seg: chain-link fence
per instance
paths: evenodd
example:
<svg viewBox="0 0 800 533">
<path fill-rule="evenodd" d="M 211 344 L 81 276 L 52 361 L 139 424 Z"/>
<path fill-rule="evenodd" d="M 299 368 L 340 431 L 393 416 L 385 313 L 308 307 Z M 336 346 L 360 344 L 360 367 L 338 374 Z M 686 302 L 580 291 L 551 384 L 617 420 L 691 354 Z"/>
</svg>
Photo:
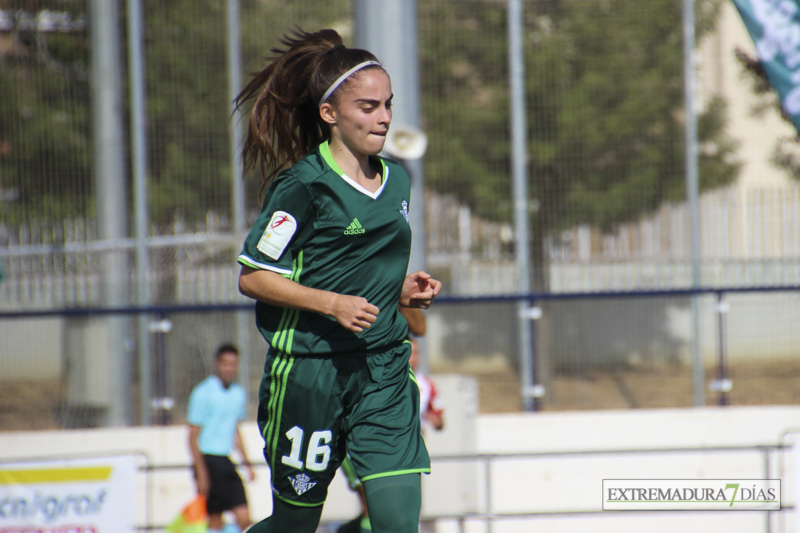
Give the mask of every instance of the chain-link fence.
<svg viewBox="0 0 800 533">
<path fill-rule="evenodd" d="M 510 109 L 507 3 L 490 0 L 435 0 L 418 3 L 422 125 L 430 140 L 424 163 L 429 271 L 446 283 L 441 302 L 428 312 L 427 358 L 432 372 L 473 374 L 479 378 L 482 411 L 520 410 L 520 370 L 516 297 L 529 299 L 541 409 L 660 407 L 695 405 L 698 375 L 706 388 L 705 403 L 794 403 L 800 372 L 793 363 L 796 319 L 800 313 L 800 197 L 790 164 L 769 161 L 784 129 L 751 112 L 758 105 L 777 116 L 736 61 L 733 48 L 749 44 L 731 7 L 717 1 L 697 1 L 699 175 L 701 198 L 701 286 L 731 290 L 702 292 L 692 307 L 692 220 L 686 203 L 681 2 L 673 0 L 648 2 L 553 0 L 523 2 L 532 296 L 519 295 L 515 261 L 509 130 Z M 124 239 L 104 240 L 98 222 L 98 180 L 93 112 L 91 13 L 88 0 L 0 1 L 0 264 L 5 275 L 0 283 L 0 428 L 92 426 L 114 420 L 181 423 L 189 388 L 207 374 L 215 345 L 230 339 L 243 345 L 245 384 L 254 392 L 267 346 L 254 329 L 249 302 L 238 294 L 236 257 L 243 238 L 235 233 L 225 2 L 178 0 L 143 5 L 142 28 L 146 144 L 147 220 L 143 243 L 134 238 L 134 179 L 125 171 Z M 350 0 L 316 3 L 297 1 L 240 2 L 242 77 L 258 69 L 280 36 L 294 28 L 335 27 L 351 45 L 355 31 Z M 118 20 L 125 122 L 130 119 L 126 12 Z M 243 215 L 249 223 L 259 208 L 259 178 L 246 178 Z M 123 269 L 109 287 L 103 258 L 121 253 Z M 693 319 L 699 322 L 700 363 L 693 357 Z M 136 272 L 138 245 L 146 248 L 146 269 Z M 148 287 L 145 311 L 137 313 L 141 285 Z M 108 291 L 126 295 L 109 310 Z M 143 328 L 148 347 L 141 351 Z"/>
</svg>

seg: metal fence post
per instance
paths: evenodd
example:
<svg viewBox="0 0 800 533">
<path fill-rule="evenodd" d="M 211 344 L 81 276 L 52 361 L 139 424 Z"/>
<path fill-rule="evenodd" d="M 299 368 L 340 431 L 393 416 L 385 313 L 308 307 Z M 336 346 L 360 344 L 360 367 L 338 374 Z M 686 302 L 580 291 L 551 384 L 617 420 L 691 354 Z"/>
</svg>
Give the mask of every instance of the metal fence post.
<svg viewBox="0 0 800 533">
<path fill-rule="evenodd" d="M 701 286 L 700 258 L 699 196 L 698 189 L 697 131 L 694 97 L 695 83 L 695 33 L 694 0 L 683 0 L 684 66 L 684 106 L 686 119 L 685 126 L 685 158 L 687 194 L 691 221 L 690 231 L 691 235 L 692 288 L 696 290 Z M 704 388 L 704 372 L 700 339 L 699 294 L 693 294 L 691 298 L 692 304 L 692 340 L 694 387 L 694 400 L 695 406 L 705 405 Z"/>
<path fill-rule="evenodd" d="M 124 158 L 125 148 L 121 77 L 118 0 L 90 0 L 91 80 L 94 95 L 92 100 L 93 128 L 94 176 L 96 188 L 98 231 L 100 240 L 112 241 L 125 239 L 128 233 Z M 130 351 L 127 343 L 129 320 L 124 316 L 110 316 L 103 321 L 107 332 L 105 346 L 85 350 L 84 356 L 92 359 L 88 363 L 98 374 L 105 374 L 104 383 L 94 399 L 107 405 L 107 422 L 111 425 L 126 425 L 130 423 Z M 120 307 L 129 304 L 127 276 L 129 270 L 125 251 L 118 249 L 104 254 L 101 260 L 102 298 L 107 307 Z"/>
</svg>

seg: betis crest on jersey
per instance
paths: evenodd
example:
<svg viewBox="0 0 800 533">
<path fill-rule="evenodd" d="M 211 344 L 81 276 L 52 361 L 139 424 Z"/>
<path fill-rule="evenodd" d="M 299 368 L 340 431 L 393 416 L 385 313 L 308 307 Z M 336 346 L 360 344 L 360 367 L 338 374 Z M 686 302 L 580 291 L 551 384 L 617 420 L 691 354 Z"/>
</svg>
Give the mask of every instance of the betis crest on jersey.
<svg viewBox="0 0 800 533">
<path fill-rule="evenodd" d="M 402 208 L 398 213 L 402 214 L 408 224 L 409 222 L 408 206 L 408 202 L 406 200 L 402 200 L 401 204 Z"/>
</svg>

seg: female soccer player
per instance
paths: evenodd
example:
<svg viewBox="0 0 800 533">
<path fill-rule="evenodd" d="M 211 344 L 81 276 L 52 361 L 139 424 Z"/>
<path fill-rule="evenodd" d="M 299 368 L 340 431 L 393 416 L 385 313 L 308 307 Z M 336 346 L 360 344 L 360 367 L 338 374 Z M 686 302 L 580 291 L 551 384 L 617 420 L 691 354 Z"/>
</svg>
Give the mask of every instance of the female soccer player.
<svg viewBox="0 0 800 533">
<path fill-rule="evenodd" d="M 251 101 L 249 132 L 244 148 L 245 168 L 260 167 L 266 186 L 262 210 L 241 251 L 240 292 L 256 300 L 256 323 L 269 345 L 259 396 L 258 423 L 265 440 L 265 455 L 272 472 L 273 514 L 249 530 L 255 532 L 315 532 L 328 486 L 345 455 L 349 454 L 358 477 L 363 481 L 374 532 L 417 532 L 420 509 L 420 473 L 430 471 L 430 460 L 420 433 L 419 390 L 410 377 L 409 344 L 404 341 L 408 327 L 397 306 L 427 308 L 441 289 L 441 283 L 423 271 L 406 275 L 410 251 L 409 178 L 398 163 L 379 157 L 392 119 L 390 78 L 372 53 L 343 46 L 340 36 L 331 29 L 312 33 L 299 32 L 282 39 L 286 49 L 273 49 L 274 57 L 237 98 L 237 108 Z"/>
</svg>

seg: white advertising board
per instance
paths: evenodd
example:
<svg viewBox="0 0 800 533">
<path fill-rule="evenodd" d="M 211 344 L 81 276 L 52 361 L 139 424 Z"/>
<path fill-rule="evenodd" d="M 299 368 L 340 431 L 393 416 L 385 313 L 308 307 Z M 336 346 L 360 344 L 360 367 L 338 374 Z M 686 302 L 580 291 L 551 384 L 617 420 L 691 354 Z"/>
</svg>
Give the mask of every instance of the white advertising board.
<svg viewBox="0 0 800 533">
<path fill-rule="evenodd" d="M 0 464 L 0 533 L 131 533 L 135 531 L 133 514 L 134 486 L 137 465 L 135 455 L 121 457 L 78 459 Z"/>
</svg>

